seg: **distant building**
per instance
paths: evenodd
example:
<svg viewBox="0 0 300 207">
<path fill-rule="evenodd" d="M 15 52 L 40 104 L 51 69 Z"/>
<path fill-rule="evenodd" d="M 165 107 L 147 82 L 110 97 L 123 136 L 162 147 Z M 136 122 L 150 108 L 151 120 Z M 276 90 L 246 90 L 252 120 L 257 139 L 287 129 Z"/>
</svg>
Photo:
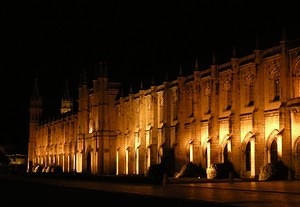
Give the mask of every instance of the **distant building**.
<svg viewBox="0 0 300 207">
<path fill-rule="evenodd" d="M 117 174 L 116 175 L 146 174 L 150 166 L 164 162 L 175 172 L 179 171 L 182 166 L 190 162 L 197 163 L 206 168 L 215 163 L 222 163 L 229 161 L 233 164 L 235 171 L 243 178 L 255 178 L 259 173 L 261 167 L 269 163 L 281 161 L 295 173 L 295 178 L 300 178 L 300 40 L 288 41 L 283 37 L 279 44 L 274 47 L 265 49 L 255 48 L 252 54 L 238 58 L 234 51 L 231 60 L 222 64 L 218 64 L 213 60 L 209 68 L 199 70 L 197 60 L 194 66 L 194 72 L 188 76 L 179 75 L 177 79 L 165 82 L 160 85 L 153 85 L 146 89 L 142 88 L 137 92 L 123 95 L 119 83 L 110 82 L 107 73 L 107 67 L 106 63 L 99 65 L 99 74 L 89 83 L 84 73 L 78 89 L 78 108 L 73 109 L 72 99 L 66 94 L 62 99 L 61 116 L 56 119 L 47 121 L 42 119 L 42 100 L 36 81 L 34 93 L 31 99 L 30 112 L 30 134 L 28 146 L 28 172 L 38 165 L 49 166 L 61 166 L 64 172 L 90 173 L 97 175 Z"/>
<path fill-rule="evenodd" d="M 22 154 L 8 154 L 7 157 L 8 157 L 10 161 L 9 165 L 22 165 L 26 166 L 27 164 L 27 156 Z"/>
<path fill-rule="evenodd" d="M 4 146 L 0 146 L 0 158 L 1 156 L 0 163 L 0 172 L 11 173 L 24 173 L 26 172 L 27 164 L 27 156 L 23 154 L 17 153 L 16 153 L 18 150 L 16 146 L 12 145 L 6 145 Z"/>
</svg>

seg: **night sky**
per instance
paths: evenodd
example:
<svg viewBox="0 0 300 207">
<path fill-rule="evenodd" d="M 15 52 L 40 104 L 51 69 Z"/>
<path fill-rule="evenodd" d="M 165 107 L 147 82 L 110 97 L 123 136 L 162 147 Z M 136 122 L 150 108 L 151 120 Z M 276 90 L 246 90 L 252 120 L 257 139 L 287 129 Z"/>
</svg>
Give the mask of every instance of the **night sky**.
<svg viewBox="0 0 300 207">
<path fill-rule="evenodd" d="M 155 1 L 123 1 L 119 0 L 99 1 L 76 0 L 65 2 L 61 0 L 44 1 L 33 0 L 29 1 L 1 1 L 1 42 L 0 46 L 2 57 L 0 64 L 2 75 L 1 87 L 2 93 L 2 134 L 0 138 L 0 145 L 14 144 L 22 148 L 26 147 L 28 139 L 28 126 L 29 98 L 31 94 L 35 77 L 39 77 L 40 91 L 43 96 L 46 107 L 49 114 L 58 112 L 61 97 L 67 79 L 71 89 L 70 94 L 76 96 L 80 73 L 86 71 L 92 75 L 95 67 L 100 61 L 107 61 L 110 80 L 123 82 L 124 86 L 131 84 L 138 88 L 142 80 L 145 87 L 154 79 L 158 85 L 164 80 L 167 73 L 169 81 L 176 78 L 181 64 L 184 75 L 188 75 L 192 72 L 195 59 L 198 59 L 200 69 L 206 69 L 210 66 L 213 52 L 216 56 L 217 65 L 229 61 L 235 46 L 238 58 L 251 53 L 255 48 L 255 40 L 259 39 L 261 48 L 267 48 L 278 44 L 281 37 L 281 32 L 285 29 L 288 39 L 300 38 L 300 5 L 299 1 L 280 0 L 264 3 L 264 1 L 215 0 L 205 1 L 201 0 Z"/>
</svg>

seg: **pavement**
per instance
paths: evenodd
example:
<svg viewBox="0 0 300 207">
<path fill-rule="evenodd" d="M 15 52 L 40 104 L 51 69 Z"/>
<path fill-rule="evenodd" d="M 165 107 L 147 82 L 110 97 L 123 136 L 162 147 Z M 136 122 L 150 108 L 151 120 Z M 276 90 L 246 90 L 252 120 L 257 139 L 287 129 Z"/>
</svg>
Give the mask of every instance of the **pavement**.
<svg viewBox="0 0 300 207">
<path fill-rule="evenodd" d="M 140 195 L 146 195 L 159 197 L 176 198 L 207 202 L 215 202 L 229 206 L 247 206 L 252 207 L 285 206 L 300 206 L 300 180 L 286 181 L 247 181 L 235 180 L 231 181 L 227 180 L 217 181 L 208 181 L 198 180 L 195 178 L 191 180 L 183 179 L 179 180 L 174 178 L 165 183 L 159 185 L 141 184 L 131 184 L 125 183 L 105 182 L 93 181 L 69 180 L 53 178 L 36 178 L 12 176 L 11 179 L 23 179 L 30 180 L 30 182 L 36 182 L 54 185 L 64 187 L 78 188 L 85 189 L 109 192 L 119 192 Z"/>
</svg>

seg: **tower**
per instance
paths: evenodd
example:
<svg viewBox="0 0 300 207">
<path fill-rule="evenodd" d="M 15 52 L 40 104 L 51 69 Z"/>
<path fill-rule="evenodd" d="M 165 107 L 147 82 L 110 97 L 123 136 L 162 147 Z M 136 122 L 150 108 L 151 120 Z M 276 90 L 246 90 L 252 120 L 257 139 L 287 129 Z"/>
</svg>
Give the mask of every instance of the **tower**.
<svg viewBox="0 0 300 207">
<path fill-rule="evenodd" d="M 62 114 L 72 111 L 73 107 L 73 103 L 71 97 L 70 99 L 69 88 L 68 81 L 66 80 L 65 86 L 65 90 L 62 98 L 61 105 L 61 110 L 60 108 L 61 114 Z"/>
<path fill-rule="evenodd" d="M 33 159 L 35 156 L 36 135 L 37 130 L 42 114 L 42 98 L 39 92 L 38 81 L 37 77 L 35 80 L 33 89 L 33 93 L 30 99 L 29 124 L 29 129 L 30 127 L 29 133 L 28 152 L 28 164 L 27 168 L 28 172 L 32 172 L 32 167 Z"/>
</svg>

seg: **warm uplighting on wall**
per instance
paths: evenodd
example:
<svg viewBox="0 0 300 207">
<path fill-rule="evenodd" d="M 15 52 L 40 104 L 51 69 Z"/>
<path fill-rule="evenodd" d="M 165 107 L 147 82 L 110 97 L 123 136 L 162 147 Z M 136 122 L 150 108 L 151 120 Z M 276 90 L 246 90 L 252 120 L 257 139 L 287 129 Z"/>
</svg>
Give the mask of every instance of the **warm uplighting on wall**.
<svg viewBox="0 0 300 207">
<path fill-rule="evenodd" d="M 189 161 L 192 162 L 194 161 L 193 157 L 194 159 L 193 154 L 194 156 L 193 147 L 193 142 L 190 142 L 189 145 Z"/>
<path fill-rule="evenodd" d="M 129 148 L 128 146 L 125 150 L 125 174 L 128 174 L 129 172 L 129 167 L 128 169 L 129 161 Z"/>
<path fill-rule="evenodd" d="M 207 161 L 206 159 L 207 165 L 207 167 L 210 167 L 211 165 L 211 158 L 210 160 L 211 154 L 211 145 L 210 140 L 208 137 L 206 144 L 207 148 L 206 146 L 206 157 Z"/>
<path fill-rule="evenodd" d="M 93 126 L 92 128 L 90 124 L 89 131 L 89 133 L 92 133 L 93 131 Z"/>
<path fill-rule="evenodd" d="M 116 175 L 119 175 L 119 149 L 117 149 L 116 154 Z"/>
<path fill-rule="evenodd" d="M 279 135 L 277 137 L 277 145 L 278 149 L 277 147 L 278 155 L 278 159 L 281 159 L 282 157 L 282 137 L 283 136 Z"/>
<path fill-rule="evenodd" d="M 136 172 L 134 173 L 138 174 L 139 172 L 139 155 L 140 157 L 139 152 L 139 148 L 136 148 L 136 170 L 135 168 Z"/>
</svg>

